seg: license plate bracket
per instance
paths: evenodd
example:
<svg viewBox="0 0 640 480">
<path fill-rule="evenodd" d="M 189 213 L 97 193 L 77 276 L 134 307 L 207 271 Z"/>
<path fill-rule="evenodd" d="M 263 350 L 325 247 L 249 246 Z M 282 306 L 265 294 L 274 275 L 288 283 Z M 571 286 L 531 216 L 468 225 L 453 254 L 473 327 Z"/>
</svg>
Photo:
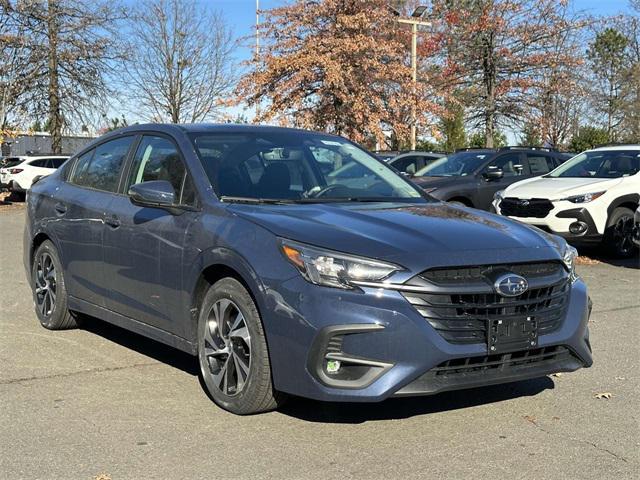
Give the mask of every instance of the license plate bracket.
<svg viewBox="0 0 640 480">
<path fill-rule="evenodd" d="M 488 320 L 487 331 L 488 353 L 493 354 L 504 353 L 519 350 L 525 350 L 538 347 L 538 329 L 537 320 L 532 316 L 514 318 L 492 319 Z"/>
</svg>

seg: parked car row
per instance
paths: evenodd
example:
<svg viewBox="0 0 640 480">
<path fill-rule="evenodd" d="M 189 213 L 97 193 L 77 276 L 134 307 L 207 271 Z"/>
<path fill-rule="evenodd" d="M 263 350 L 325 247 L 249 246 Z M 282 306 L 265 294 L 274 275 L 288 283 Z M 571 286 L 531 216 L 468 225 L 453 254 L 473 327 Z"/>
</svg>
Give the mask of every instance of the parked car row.
<svg viewBox="0 0 640 480">
<path fill-rule="evenodd" d="M 23 194 L 27 191 L 38 178 L 51 174 L 67 160 L 69 156 L 49 155 L 40 155 L 36 156 L 26 156 L 4 157 L 0 163 L 0 188 L 5 188 L 12 192 Z"/>
<path fill-rule="evenodd" d="M 634 213 L 640 203 L 639 145 L 621 145 L 594 149 L 577 155 L 548 148 L 518 146 L 495 149 L 462 149 L 446 156 L 427 152 L 406 152 L 384 160 L 390 165 L 409 177 L 412 182 L 437 199 L 489 211 L 514 218 L 560 236 L 577 245 L 603 245 L 612 256 L 627 257 L 637 253 L 638 221 L 634 221 Z M 422 163 L 422 168 L 414 169 Z"/>
</svg>

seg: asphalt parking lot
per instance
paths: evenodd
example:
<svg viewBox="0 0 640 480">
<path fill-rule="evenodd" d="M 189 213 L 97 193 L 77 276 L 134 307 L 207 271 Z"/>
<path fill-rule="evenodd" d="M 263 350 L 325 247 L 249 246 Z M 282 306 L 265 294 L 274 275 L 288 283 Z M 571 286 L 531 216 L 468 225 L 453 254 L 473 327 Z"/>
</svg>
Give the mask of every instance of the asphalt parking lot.
<svg viewBox="0 0 640 480">
<path fill-rule="evenodd" d="M 51 479 L 304 478 L 448 478 L 569 479 L 638 478 L 640 470 L 640 354 L 640 272 L 638 259 L 616 264 L 602 262 L 578 267 L 589 286 L 594 305 L 590 328 L 595 361 L 591 369 L 518 383 L 412 399 L 397 399 L 378 404 L 327 404 L 297 399 L 280 411 L 251 417 L 237 417 L 214 406 L 198 383 L 196 361 L 187 355 L 94 319 L 79 331 L 49 332 L 38 324 L 22 265 L 23 208 L 0 209 L 0 479 Z"/>
</svg>

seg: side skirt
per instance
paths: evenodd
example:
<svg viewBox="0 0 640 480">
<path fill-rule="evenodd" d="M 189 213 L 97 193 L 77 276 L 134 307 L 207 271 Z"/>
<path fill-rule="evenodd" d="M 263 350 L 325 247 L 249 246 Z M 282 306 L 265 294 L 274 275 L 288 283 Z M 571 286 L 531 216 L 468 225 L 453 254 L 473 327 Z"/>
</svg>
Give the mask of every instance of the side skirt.
<svg viewBox="0 0 640 480">
<path fill-rule="evenodd" d="M 197 346 L 183 338 L 172 334 L 163 330 L 112 311 L 69 295 L 68 302 L 68 308 L 73 311 L 77 311 L 99 319 L 125 329 L 178 349 L 192 355 L 197 355 Z"/>
</svg>

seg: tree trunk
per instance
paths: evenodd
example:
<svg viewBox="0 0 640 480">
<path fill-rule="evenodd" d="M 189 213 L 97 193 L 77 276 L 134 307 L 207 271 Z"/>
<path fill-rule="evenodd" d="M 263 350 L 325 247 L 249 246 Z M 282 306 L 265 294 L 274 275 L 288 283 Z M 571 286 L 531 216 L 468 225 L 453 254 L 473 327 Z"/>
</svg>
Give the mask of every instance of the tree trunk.
<svg viewBox="0 0 640 480">
<path fill-rule="evenodd" d="M 58 54 L 57 50 L 58 38 L 58 30 L 57 17 L 58 13 L 56 4 L 57 0 L 48 0 L 47 25 L 49 45 L 48 58 L 49 82 L 48 96 L 49 98 L 49 116 L 52 139 L 52 153 L 58 154 L 62 153 L 62 137 L 61 133 L 62 127 L 62 119 L 59 92 L 58 65 Z"/>
<path fill-rule="evenodd" d="M 494 37 L 493 32 L 488 32 L 483 39 L 484 44 L 483 61 L 483 80 L 485 91 L 485 110 L 484 114 L 485 130 L 485 148 L 494 148 L 495 104 L 495 92 L 496 74 L 494 44 Z"/>
</svg>

